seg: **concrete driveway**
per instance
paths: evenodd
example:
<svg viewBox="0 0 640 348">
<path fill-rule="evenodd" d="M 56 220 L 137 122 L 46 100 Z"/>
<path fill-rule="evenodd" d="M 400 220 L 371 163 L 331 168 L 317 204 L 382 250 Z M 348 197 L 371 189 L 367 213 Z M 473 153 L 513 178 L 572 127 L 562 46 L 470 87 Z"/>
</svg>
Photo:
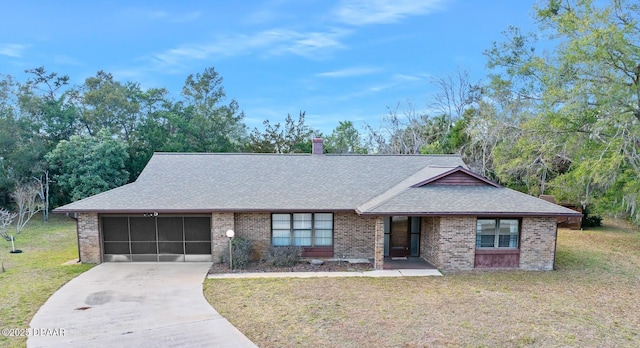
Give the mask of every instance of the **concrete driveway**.
<svg viewBox="0 0 640 348">
<path fill-rule="evenodd" d="M 103 263 L 75 278 L 58 290 L 39 310 L 29 324 L 39 335 L 28 337 L 27 347 L 220 347 L 256 347 L 253 343 L 213 309 L 203 296 L 201 286 L 211 263 Z"/>
</svg>

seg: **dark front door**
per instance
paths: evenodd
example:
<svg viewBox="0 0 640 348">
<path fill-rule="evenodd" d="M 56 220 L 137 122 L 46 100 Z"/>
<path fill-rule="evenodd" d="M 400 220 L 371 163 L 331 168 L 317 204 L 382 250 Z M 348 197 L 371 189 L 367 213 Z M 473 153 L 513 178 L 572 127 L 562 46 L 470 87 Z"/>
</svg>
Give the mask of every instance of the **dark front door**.
<svg viewBox="0 0 640 348">
<path fill-rule="evenodd" d="M 399 257 L 408 256 L 411 254 L 410 241 L 410 229 L 409 218 L 405 216 L 395 216 L 391 218 L 390 235 L 389 256 L 394 257 Z"/>
</svg>

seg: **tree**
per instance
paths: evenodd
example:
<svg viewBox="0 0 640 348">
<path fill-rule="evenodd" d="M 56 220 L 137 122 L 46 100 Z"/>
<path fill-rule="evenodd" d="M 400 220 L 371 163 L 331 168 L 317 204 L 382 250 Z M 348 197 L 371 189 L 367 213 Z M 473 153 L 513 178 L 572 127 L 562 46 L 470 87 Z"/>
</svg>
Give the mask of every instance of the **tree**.
<svg viewBox="0 0 640 348">
<path fill-rule="evenodd" d="M 37 177 L 33 177 L 36 183 L 38 188 L 38 196 L 40 200 L 43 214 L 43 221 L 48 222 L 49 215 L 50 195 L 50 180 L 49 171 L 48 169 L 44 171 L 43 176 Z"/>
<path fill-rule="evenodd" d="M 97 72 L 96 76 L 87 78 L 82 86 L 71 91 L 72 99 L 81 115 L 81 122 L 86 134 L 95 135 L 103 129 L 127 141 L 138 122 L 140 106 L 136 97 L 140 87 L 134 83 L 127 83 L 123 84 L 114 80 L 113 75 L 102 70 Z"/>
<path fill-rule="evenodd" d="M 190 74 L 186 79 L 182 92 L 186 107 L 193 109 L 187 111 L 191 117 L 188 124 L 188 132 L 193 141 L 190 145 L 195 151 L 218 152 L 228 152 L 240 150 L 244 144 L 246 136 L 246 127 L 242 121 L 245 113 L 239 111 L 239 106 L 236 100 L 232 100 L 227 105 L 222 104 L 226 96 L 222 83 L 222 78 L 213 67 L 204 69 L 204 73 Z"/>
<path fill-rule="evenodd" d="M 506 42 L 495 44 L 487 53 L 490 68 L 497 70 L 496 77 L 502 85 L 509 87 L 514 95 L 528 100 L 532 117 L 519 124 L 523 130 L 520 143 L 534 143 L 525 151 L 518 145 L 511 150 L 525 155 L 507 156 L 528 158 L 523 164 L 532 165 L 532 173 L 544 179 L 555 193 L 584 203 L 604 201 L 617 201 L 618 209 L 625 208 L 636 220 L 640 220 L 640 212 L 635 208 L 640 200 L 640 72 L 640 51 L 637 40 L 640 29 L 640 14 L 637 2 L 620 0 L 604 3 L 588 0 L 549 0 L 536 8 L 536 18 L 541 25 L 539 33 L 549 40 L 543 53 L 539 53 L 535 34 L 521 34 L 516 28 L 510 28 Z"/>
<path fill-rule="evenodd" d="M 13 222 L 16 217 L 17 217 L 17 213 L 13 213 L 8 210 L 4 208 L 0 208 L 0 236 L 4 238 L 5 240 L 9 241 L 13 241 L 13 235 L 11 235 L 7 232 L 8 228 Z M 16 248 L 11 248 L 14 250 Z"/>
<path fill-rule="evenodd" d="M 395 109 L 389 111 L 388 115 L 384 117 L 381 126 L 377 129 L 370 125 L 366 125 L 368 131 L 367 140 L 367 145 L 372 152 L 383 154 L 419 154 L 422 148 L 429 143 L 423 125 L 428 121 L 428 115 L 416 111 L 414 105 L 410 101 L 403 110 L 400 102 Z M 402 110 L 402 115 L 398 115 L 401 108 Z"/>
<path fill-rule="evenodd" d="M 283 128 L 279 122 L 272 126 L 268 120 L 263 121 L 265 129 L 262 133 L 255 127 L 249 138 L 249 142 L 247 146 L 247 151 L 258 153 L 307 153 L 311 152 L 311 139 L 314 134 L 319 136 L 319 132 L 315 131 L 305 124 L 305 112 L 301 111 L 296 122 L 288 113 Z"/>
<path fill-rule="evenodd" d="M 449 132 L 451 127 L 462 118 L 465 111 L 473 106 L 478 101 L 480 94 L 480 88 L 477 83 L 472 83 L 468 71 L 458 71 L 454 77 L 450 75 L 434 77 L 431 80 L 431 84 L 437 88 L 436 92 L 430 97 L 427 106 L 430 109 L 435 111 L 435 114 L 442 115 L 444 119 L 443 123 L 446 127 L 446 132 Z"/>
<path fill-rule="evenodd" d="M 64 197 L 68 197 L 69 201 L 74 201 L 109 190 L 127 183 L 129 178 L 129 172 L 125 169 L 125 164 L 128 158 L 127 145 L 121 140 L 113 138 L 107 130 L 103 130 L 95 136 L 72 136 L 69 141 L 61 141 L 54 150 L 47 154 L 46 158 L 52 171 L 54 181 Z"/>
<path fill-rule="evenodd" d="M 12 194 L 14 200 L 17 208 L 16 234 L 20 234 L 31 218 L 43 208 L 39 196 L 39 186 L 35 183 L 17 184 L 14 191 Z"/>
<path fill-rule="evenodd" d="M 0 236 L 1 236 L 12 244 L 12 253 L 20 252 L 20 250 L 16 250 L 14 242 L 17 235 L 20 234 L 28 222 L 35 214 L 41 210 L 41 206 L 38 197 L 38 187 L 34 183 L 29 184 L 17 184 L 11 195 L 15 201 L 17 209 L 17 213 L 11 213 L 5 209 L 0 209 Z M 16 227 L 14 235 L 7 232 L 7 228 L 13 221 L 17 217 Z"/>
<path fill-rule="evenodd" d="M 19 106 L 14 105 L 9 108 L 0 111 L 0 162 L 0 175 L 0 191 L 10 191 L 17 182 L 26 181 L 41 171 L 43 167 L 42 159 L 47 149 L 46 141 L 38 135 L 37 126 L 31 119 L 20 114 L 20 110 Z"/>
<path fill-rule="evenodd" d="M 351 121 L 339 121 L 339 125 L 332 131 L 332 134 L 327 137 L 325 144 L 326 144 L 325 148 L 327 153 L 340 153 L 363 154 L 367 154 L 367 149 L 363 146 L 360 134 Z"/>
<path fill-rule="evenodd" d="M 17 215 L 16 213 L 12 213 L 8 210 L 0 207 L 0 236 L 6 240 L 12 243 L 12 253 L 20 252 L 21 251 L 16 251 L 14 241 L 15 235 L 7 233 L 8 228 L 13 222 Z M 1 267 L 1 271 L 4 272 L 4 266 L 2 263 Z"/>
</svg>

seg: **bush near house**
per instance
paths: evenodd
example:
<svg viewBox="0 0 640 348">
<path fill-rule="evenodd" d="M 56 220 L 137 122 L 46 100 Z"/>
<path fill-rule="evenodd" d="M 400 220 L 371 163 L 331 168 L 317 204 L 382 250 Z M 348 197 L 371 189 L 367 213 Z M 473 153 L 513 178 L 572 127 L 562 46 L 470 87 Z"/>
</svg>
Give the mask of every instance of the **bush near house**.
<svg viewBox="0 0 640 348">
<path fill-rule="evenodd" d="M 233 269 L 244 269 L 249 262 L 253 250 L 251 241 L 243 238 L 236 237 L 232 239 L 232 255 Z M 229 265 L 229 250 L 230 249 L 226 248 L 223 257 L 223 262 Z"/>
<path fill-rule="evenodd" d="M 267 259 L 266 262 L 273 266 L 282 267 L 287 267 L 294 266 L 299 260 L 302 254 L 302 250 L 300 247 L 292 246 L 273 246 L 269 248 Z"/>
</svg>

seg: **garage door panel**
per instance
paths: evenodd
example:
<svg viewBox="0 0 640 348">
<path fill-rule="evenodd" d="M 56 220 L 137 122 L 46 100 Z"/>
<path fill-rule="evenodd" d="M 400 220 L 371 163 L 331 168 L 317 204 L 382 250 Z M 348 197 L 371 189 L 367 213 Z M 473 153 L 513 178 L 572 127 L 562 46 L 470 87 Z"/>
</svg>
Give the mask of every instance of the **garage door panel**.
<svg viewBox="0 0 640 348">
<path fill-rule="evenodd" d="M 124 217 L 106 217 L 102 219 L 103 229 L 103 235 L 104 241 L 119 241 L 128 242 L 129 236 L 128 218 Z"/>
<path fill-rule="evenodd" d="M 154 262 L 158 261 L 157 254 L 143 254 L 137 255 L 133 254 L 135 255 L 131 255 L 131 261 L 136 262 Z"/>
<path fill-rule="evenodd" d="M 132 240 L 131 245 L 131 253 L 134 254 L 157 254 L 157 246 L 155 242 L 133 242 Z"/>
<path fill-rule="evenodd" d="M 129 247 L 129 243 L 127 242 L 106 242 L 105 240 L 104 245 L 104 253 L 107 254 L 129 254 L 130 252 Z"/>
<path fill-rule="evenodd" d="M 162 254 L 184 254 L 184 246 L 183 242 L 160 242 L 158 243 L 159 253 Z"/>
<path fill-rule="evenodd" d="M 183 241 L 183 217 L 159 217 L 157 222 L 158 230 L 158 241 Z"/>
<path fill-rule="evenodd" d="M 177 262 L 192 261 L 190 260 L 186 260 L 184 254 L 161 254 L 159 255 L 158 256 L 158 261 L 163 262 Z"/>
<path fill-rule="evenodd" d="M 129 218 L 131 241 L 156 241 L 156 223 L 154 218 L 144 217 L 132 217 Z"/>
<path fill-rule="evenodd" d="M 211 244 L 208 242 L 189 242 L 185 243 L 185 254 L 211 254 Z"/>
<path fill-rule="evenodd" d="M 184 217 L 184 225 L 185 241 L 210 241 L 211 237 L 210 218 L 206 217 Z"/>
<path fill-rule="evenodd" d="M 131 256 L 130 254 L 114 254 L 112 255 L 104 255 L 104 262 L 130 262 L 132 261 Z"/>
</svg>

